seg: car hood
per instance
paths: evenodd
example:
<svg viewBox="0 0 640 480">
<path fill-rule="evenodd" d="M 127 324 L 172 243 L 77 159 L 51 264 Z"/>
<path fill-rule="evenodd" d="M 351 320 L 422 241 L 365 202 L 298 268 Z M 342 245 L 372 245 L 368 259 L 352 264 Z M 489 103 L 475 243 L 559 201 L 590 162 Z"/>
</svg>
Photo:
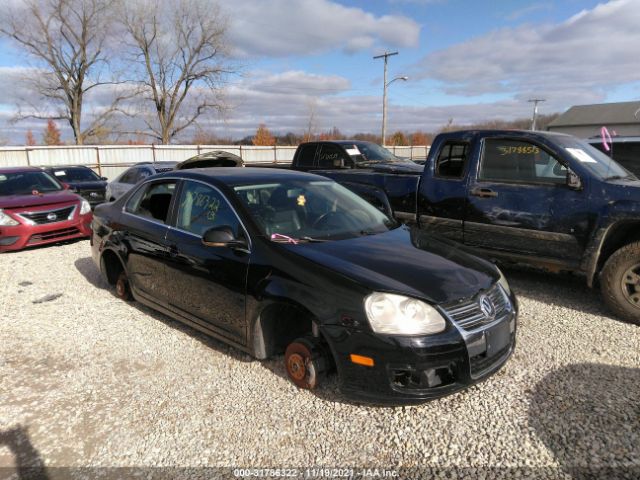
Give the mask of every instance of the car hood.
<svg viewBox="0 0 640 480">
<path fill-rule="evenodd" d="M 370 169 L 377 172 L 386 173 L 409 174 L 421 175 L 424 170 L 424 165 L 420 165 L 412 162 L 384 163 L 365 163 L 360 164 L 362 168 Z"/>
<path fill-rule="evenodd" d="M 57 204 L 78 201 L 79 197 L 71 192 L 64 190 L 61 191 L 44 193 L 40 195 L 20 195 L 0 196 L 0 208 L 7 209 Z"/>
<path fill-rule="evenodd" d="M 107 182 L 105 181 L 80 181 L 78 182 L 66 182 L 69 186 L 75 189 L 80 190 L 97 190 L 106 188 Z"/>
<path fill-rule="evenodd" d="M 349 278 L 375 291 L 393 292 L 424 299 L 433 304 L 444 303 L 474 296 L 481 290 L 489 288 L 499 277 L 494 266 L 487 262 L 465 252 L 460 245 L 413 228 L 403 227 L 384 233 L 345 240 L 282 246 L 287 250 Z"/>
</svg>

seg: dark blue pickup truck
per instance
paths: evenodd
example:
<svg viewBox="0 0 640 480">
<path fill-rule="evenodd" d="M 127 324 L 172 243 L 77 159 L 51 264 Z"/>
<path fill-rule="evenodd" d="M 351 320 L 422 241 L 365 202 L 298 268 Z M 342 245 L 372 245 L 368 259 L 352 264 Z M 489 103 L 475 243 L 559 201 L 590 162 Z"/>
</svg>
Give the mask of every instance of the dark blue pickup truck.
<svg viewBox="0 0 640 480">
<path fill-rule="evenodd" d="M 571 271 L 584 275 L 589 286 L 600 285 L 605 301 L 617 315 L 635 323 L 640 323 L 640 181 L 631 173 L 588 143 L 568 135 L 545 132 L 502 130 L 474 130 L 445 133 L 436 137 L 424 166 L 398 159 L 379 146 L 367 142 L 349 141 L 304 143 L 297 149 L 292 167 L 301 170 L 310 170 L 338 181 L 398 219 L 438 233 L 468 246 L 490 259 L 527 264 L 553 271 Z"/>
</svg>

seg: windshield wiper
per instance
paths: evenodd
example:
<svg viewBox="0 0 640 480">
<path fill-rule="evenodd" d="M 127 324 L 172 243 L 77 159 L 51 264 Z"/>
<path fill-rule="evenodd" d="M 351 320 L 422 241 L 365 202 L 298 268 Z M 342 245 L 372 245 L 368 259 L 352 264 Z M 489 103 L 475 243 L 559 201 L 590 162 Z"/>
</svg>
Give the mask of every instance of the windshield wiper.
<svg viewBox="0 0 640 480">
<path fill-rule="evenodd" d="M 296 244 L 302 242 L 316 243 L 317 242 L 325 242 L 329 240 L 324 239 L 319 239 L 308 236 L 299 237 L 299 238 L 289 236 L 277 233 L 275 233 L 270 236 L 271 241 L 274 241 L 280 243 L 285 243 Z"/>
</svg>

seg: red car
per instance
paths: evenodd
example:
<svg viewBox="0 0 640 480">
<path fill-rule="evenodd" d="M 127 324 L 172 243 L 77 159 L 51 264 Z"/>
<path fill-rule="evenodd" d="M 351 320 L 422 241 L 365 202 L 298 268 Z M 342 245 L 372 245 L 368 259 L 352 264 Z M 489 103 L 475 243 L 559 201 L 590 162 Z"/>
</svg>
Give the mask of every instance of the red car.
<svg viewBox="0 0 640 480">
<path fill-rule="evenodd" d="M 79 196 L 68 191 L 67 187 L 40 169 L 29 167 L 17 167 L 13 168 L 0 168 L 0 252 L 18 250 L 28 247 L 90 236 L 92 216 L 91 208 L 88 202 Z"/>
</svg>

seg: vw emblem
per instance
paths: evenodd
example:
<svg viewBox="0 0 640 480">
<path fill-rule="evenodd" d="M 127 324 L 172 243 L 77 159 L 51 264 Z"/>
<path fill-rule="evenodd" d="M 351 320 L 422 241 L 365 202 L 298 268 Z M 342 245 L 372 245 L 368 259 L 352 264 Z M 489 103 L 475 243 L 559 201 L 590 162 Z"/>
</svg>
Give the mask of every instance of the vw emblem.
<svg viewBox="0 0 640 480">
<path fill-rule="evenodd" d="M 489 297 L 485 295 L 481 295 L 479 299 L 479 305 L 480 309 L 486 318 L 493 318 L 495 315 L 495 307 L 492 301 Z"/>
<path fill-rule="evenodd" d="M 52 212 L 48 214 L 46 218 L 50 221 L 52 222 L 56 220 L 57 219 L 57 215 L 54 213 Z"/>
<path fill-rule="evenodd" d="M 98 196 L 98 193 L 96 192 L 91 192 L 90 195 L 90 197 L 95 198 L 99 197 Z"/>
</svg>

